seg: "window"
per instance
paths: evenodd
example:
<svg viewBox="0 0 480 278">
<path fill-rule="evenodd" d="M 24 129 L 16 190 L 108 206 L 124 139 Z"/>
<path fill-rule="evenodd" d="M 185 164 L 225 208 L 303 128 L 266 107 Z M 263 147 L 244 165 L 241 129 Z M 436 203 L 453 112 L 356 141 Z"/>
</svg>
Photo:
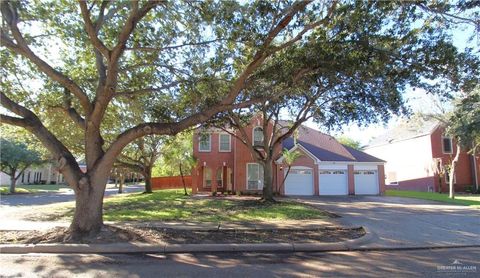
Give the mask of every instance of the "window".
<svg viewBox="0 0 480 278">
<path fill-rule="evenodd" d="M 199 151 L 202 152 L 210 152 L 211 150 L 211 135 L 209 134 L 201 134 L 199 138 Z"/>
<path fill-rule="evenodd" d="M 247 166 L 247 189 L 250 190 L 259 190 L 263 189 L 264 169 L 262 168 L 264 167 L 257 163 L 248 163 Z"/>
<path fill-rule="evenodd" d="M 211 187 L 212 183 L 212 170 L 210 168 L 206 167 L 204 168 L 203 183 L 204 187 Z"/>
<path fill-rule="evenodd" d="M 442 139 L 443 153 L 447 154 L 451 154 L 453 153 L 452 142 L 452 138 L 450 137 L 442 137 Z"/>
<path fill-rule="evenodd" d="M 253 145 L 256 146 L 263 146 L 264 140 L 263 132 L 263 128 L 261 127 L 255 127 L 253 130 Z"/>
<path fill-rule="evenodd" d="M 230 152 L 231 150 L 231 139 L 230 134 L 219 134 L 219 151 L 222 152 Z"/>
<path fill-rule="evenodd" d="M 216 173 L 216 178 L 217 186 L 219 187 L 223 187 L 223 167 L 221 168 L 219 168 Z"/>
</svg>

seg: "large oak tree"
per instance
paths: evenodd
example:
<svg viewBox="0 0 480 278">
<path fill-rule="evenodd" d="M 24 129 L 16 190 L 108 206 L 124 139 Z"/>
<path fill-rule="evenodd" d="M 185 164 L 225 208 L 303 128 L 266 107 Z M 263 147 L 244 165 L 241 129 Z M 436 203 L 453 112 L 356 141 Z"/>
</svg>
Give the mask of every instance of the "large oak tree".
<svg viewBox="0 0 480 278">
<path fill-rule="evenodd" d="M 73 239 L 96 234 L 103 224 L 102 209 L 105 186 L 112 167 L 124 147 L 132 141 L 149 134 L 172 135 L 203 122 L 222 110 L 240 107 L 246 107 L 262 99 L 242 95 L 242 91 L 251 75 L 267 60 L 303 39 L 312 29 L 329 28 L 334 22 L 337 0 L 314 3 L 310 1 L 248 2 L 242 4 L 230 1 L 183 2 L 177 1 L 102 1 L 58 2 L 2 1 L 1 58 L 5 66 L 2 70 L 1 105 L 10 112 L 2 115 L 2 123 L 24 127 L 42 142 L 58 163 L 58 168 L 75 192 L 76 206 L 70 230 L 70 235 Z M 157 104 L 155 118 L 146 115 L 141 123 L 132 123 L 107 144 L 104 135 L 110 132 L 106 123 L 111 115 L 120 109 L 125 109 L 138 98 L 146 98 Z M 51 122 L 53 118 L 65 121 L 59 112 L 70 117 L 71 136 L 84 138 L 80 146 L 88 171 L 82 172 L 69 146 L 55 130 L 64 128 Z M 54 110 L 47 111 L 50 106 L 61 107 Z"/>
</svg>

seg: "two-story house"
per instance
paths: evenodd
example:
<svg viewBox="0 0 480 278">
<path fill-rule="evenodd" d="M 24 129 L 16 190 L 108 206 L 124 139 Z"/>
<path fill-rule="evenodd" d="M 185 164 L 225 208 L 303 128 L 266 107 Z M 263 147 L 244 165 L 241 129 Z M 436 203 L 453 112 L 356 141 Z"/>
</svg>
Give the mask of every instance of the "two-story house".
<svg viewBox="0 0 480 278">
<path fill-rule="evenodd" d="M 370 194 L 375 195 L 384 193 L 384 161 L 360 151 L 348 147 L 341 144 L 332 137 L 321 132 L 305 126 L 301 126 L 295 138 L 290 137 L 282 142 L 282 146 L 275 151 L 277 155 L 273 166 L 274 175 L 273 184 L 274 191 L 284 195 L 339 195 Z M 193 152 L 197 160 L 197 165 L 192 172 L 192 187 L 193 193 L 200 191 L 221 191 L 260 192 L 263 187 L 263 167 L 255 161 L 248 148 L 236 137 L 220 129 L 206 129 L 198 128 L 194 135 Z M 257 145 L 262 145 L 263 135 L 262 125 L 257 119 L 252 121 L 246 130 L 250 141 Z M 300 152 L 301 156 L 294 162 L 286 179 L 284 179 L 287 167 L 281 155 L 283 149 Z M 238 134 L 237 130 L 229 133 Z"/>
<path fill-rule="evenodd" d="M 426 121 L 418 119 L 402 122 L 401 124 L 380 136 L 372 140 L 364 151 L 388 162 L 385 167 L 387 187 L 395 189 L 422 191 L 448 192 L 448 169 L 456 153 L 456 145 L 455 140 L 445 134 L 445 128 L 435 120 Z M 464 191 L 468 185 L 478 189 L 480 182 L 480 159 L 462 151 L 459 157 L 456 173 L 454 177 L 455 191 Z"/>
</svg>

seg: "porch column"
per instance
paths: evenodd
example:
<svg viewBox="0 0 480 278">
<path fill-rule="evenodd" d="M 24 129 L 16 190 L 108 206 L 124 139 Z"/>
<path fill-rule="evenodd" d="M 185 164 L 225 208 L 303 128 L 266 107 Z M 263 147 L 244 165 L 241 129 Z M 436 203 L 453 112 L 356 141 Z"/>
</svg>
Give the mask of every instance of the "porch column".
<svg viewBox="0 0 480 278">
<path fill-rule="evenodd" d="M 222 170 L 222 176 L 223 190 L 226 191 L 228 190 L 228 175 L 226 163 L 225 162 Z"/>
</svg>

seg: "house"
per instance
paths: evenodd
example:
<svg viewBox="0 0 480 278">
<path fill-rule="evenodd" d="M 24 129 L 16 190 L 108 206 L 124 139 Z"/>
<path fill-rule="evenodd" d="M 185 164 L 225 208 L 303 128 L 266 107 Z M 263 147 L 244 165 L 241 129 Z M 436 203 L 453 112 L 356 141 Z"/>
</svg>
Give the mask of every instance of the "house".
<svg viewBox="0 0 480 278">
<path fill-rule="evenodd" d="M 59 173 L 55 165 L 51 162 L 47 162 L 37 166 L 32 166 L 27 168 L 19 177 L 16 182 L 16 185 L 41 184 L 65 184 L 65 179 L 61 173 Z M 10 176 L 0 171 L 0 185 L 11 185 Z M 80 169 L 85 172 L 86 170 L 86 165 L 80 163 Z"/>
<path fill-rule="evenodd" d="M 348 147 L 341 144 L 332 137 L 321 132 L 305 126 L 300 126 L 296 138 L 288 138 L 282 142 L 282 147 L 275 151 L 277 158 L 273 166 L 273 186 L 275 191 L 283 195 L 348 195 L 371 194 L 375 195 L 384 193 L 384 161 L 360 151 Z M 197 165 L 192 172 L 192 189 L 193 193 L 200 191 L 221 191 L 260 192 L 263 188 L 263 167 L 254 160 L 248 148 L 236 137 L 231 134 L 239 135 L 239 131 L 226 132 L 221 129 L 200 129 L 196 130 L 193 141 L 193 153 L 197 160 Z M 250 140 L 254 142 L 263 140 L 263 129 L 257 119 L 252 121 L 246 130 Z M 284 178 L 287 168 L 282 156 L 282 149 L 301 152 L 301 156 L 293 164 L 284 183 Z M 271 130 L 271 124 L 267 127 Z M 259 146 L 262 142 L 257 142 Z"/>
<path fill-rule="evenodd" d="M 455 156 L 456 148 L 456 141 L 445 134 L 445 128 L 437 121 L 433 120 L 427 121 L 419 119 L 412 119 L 397 126 L 386 133 L 372 140 L 364 150 L 369 154 L 387 161 L 385 168 L 387 187 L 394 189 L 423 191 L 448 192 L 448 174 L 446 170 Z M 454 177 L 455 191 L 464 191 L 469 187 L 473 186 L 477 188 L 480 182 L 479 171 L 480 162 L 478 157 L 474 158 L 463 150 L 460 154 L 456 173 Z"/>
</svg>

